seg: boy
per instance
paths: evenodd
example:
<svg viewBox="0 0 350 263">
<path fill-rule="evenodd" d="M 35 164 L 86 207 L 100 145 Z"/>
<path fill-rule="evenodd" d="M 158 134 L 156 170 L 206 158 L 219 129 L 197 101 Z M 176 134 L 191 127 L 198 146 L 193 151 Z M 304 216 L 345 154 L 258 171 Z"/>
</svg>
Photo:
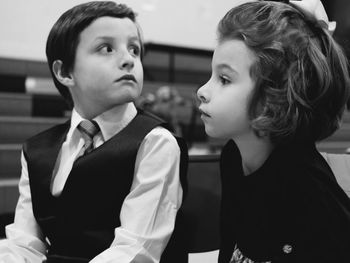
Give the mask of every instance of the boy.
<svg viewBox="0 0 350 263">
<path fill-rule="evenodd" d="M 96 1 L 82 4 L 74 7 L 63 14 L 54 25 L 48 37 L 46 51 L 48 62 L 56 87 L 73 108 L 70 121 L 52 128 L 30 139 L 24 144 L 22 156 L 22 173 L 19 186 L 20 192 L 14 223 L 6 227 L 7 239 L 0 248 L 0 262 L 7 262 L 101 262 L 159 262 L 162 252 L 166 246 L 174 228 L 176 215 L 182 200 L 182 188 L 178 175 L 184 176 L 187 154 L 186 147 L 175 139 L 161 120 L 136 109 L 133 103 L 141 93 L 143 81 L 143 71 L 141 60 L 143 51 L 141 35 L 132 10 L 126 6 L 107 1 L 101 2 Z"/>
</svg>

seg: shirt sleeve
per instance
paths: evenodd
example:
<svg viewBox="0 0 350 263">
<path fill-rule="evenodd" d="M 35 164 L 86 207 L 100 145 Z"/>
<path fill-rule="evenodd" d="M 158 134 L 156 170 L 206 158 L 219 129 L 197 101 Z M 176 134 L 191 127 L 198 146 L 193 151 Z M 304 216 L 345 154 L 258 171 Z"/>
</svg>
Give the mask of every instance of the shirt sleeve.
<svg viewBox="0 0 350 263">
<path fill-rule="evenodd" d="M 157 127 L 150 132 L 145 138 L 140 147 L 136 158 L 134 179 L 130 192 L 124 201 L 121 209 L 120 216 L 121 226 L 115 229 L 115 237 L 112 246 L 94 258 L 91 263 L 102 263 L 114 262 L 125 263 L 129 262 L 138 263 L 159 262 L 162 253 L 173 231 L 175 222 L 176 214 L 182 202 L 182 190 L 179 177 L 180 157 L 180 149 L 176 140 L 169 131 L 161 127 Z"/>
<path fill-rule="evenodd" d="M 0 241 L 0 262 L 13 263 L 29 262 L 33 263 L 42 262 L 45 258 L 46 244 L 43 240 L 42 242 L 43 236 L 40 229 L 33 215 L 31 198 L 27 164 L 23 152 L 21 153 L 21 162 L 22 168 L 21 177 L 19 183 L 19 199 L 16 207 L 14 223 L 6 226 L 6 239 Z"/>
</svg>

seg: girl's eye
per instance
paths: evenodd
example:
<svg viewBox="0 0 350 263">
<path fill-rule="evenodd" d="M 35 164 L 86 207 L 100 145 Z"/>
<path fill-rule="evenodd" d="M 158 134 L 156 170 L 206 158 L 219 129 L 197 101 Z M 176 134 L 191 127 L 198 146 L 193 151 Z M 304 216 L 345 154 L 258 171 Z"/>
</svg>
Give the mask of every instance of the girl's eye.
<svg viewBox="0 0 350 263">
<path fill-rule="evenodd" d="M 220 76 L 219 78 L 222 85 L 225 85 L 230 83 L 229 79 L 228 79 L 224 76 Z"/>
</svg>

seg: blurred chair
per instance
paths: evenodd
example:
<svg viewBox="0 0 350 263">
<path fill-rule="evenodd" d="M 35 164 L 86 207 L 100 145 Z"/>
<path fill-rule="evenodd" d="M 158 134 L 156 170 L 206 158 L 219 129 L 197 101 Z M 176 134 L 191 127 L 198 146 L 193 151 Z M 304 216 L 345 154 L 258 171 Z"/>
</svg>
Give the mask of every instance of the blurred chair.
<svg viewBox="0 0 350 263">
<path fill-rule="evenodd" d="M 216 263 L 218 262 L 218 258 L 219 250 L 216 250 L 207 252 L 199 253 L 190 253 L 189 256 L 189 263 Z"/>
<path fill-rule="evenodd" d="M 0 214 L 0 239 L 6 238 L 5 237 L 5 226 L 9 224 L 13 223 L 14 219 L 14 213 L 6 213 L 4 214 Z"/>
<path fill-rule="evenodd" d="M 219 245 L 219 221 L 221 190 L 219 167 L 219 155 L 198 155 L 196 156 L 190 156 L 188 171 L 188 195 L 184 202 L 182 209 L 184 214 L 185 222 L 186 239 L 189 256 L 189 263 L 211 263 L 217 262 L 217 258 Z"/>
<path fill-rule="evenodd" d="M 323 152 L 322 151 L 322 155 L 328 163 L 332 170 L 335 176 L 338 183 L 345 192 L 349 197 L 350 199 L 350 155 L 348 154 L 335 154 Z"/>
</svg>

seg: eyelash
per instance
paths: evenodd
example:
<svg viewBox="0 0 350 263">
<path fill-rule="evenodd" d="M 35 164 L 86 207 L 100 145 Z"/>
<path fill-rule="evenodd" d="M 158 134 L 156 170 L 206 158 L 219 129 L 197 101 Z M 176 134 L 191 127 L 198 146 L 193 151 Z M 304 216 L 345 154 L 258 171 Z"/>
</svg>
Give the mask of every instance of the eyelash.
<svg viewBox="0 0 350 263">
<path fill-rule="evenodd" d="M 109 53 L 113 51 L 113 49 L 111 45 L 107 44 L 102 44 L 98 49 L 99 51 L 105 53 Z"/>
<path fill-rule="evenodd" d="M 221 75 L 219 76 L 220 82 L 222 85 L 225 85 L 230 83 L 229 79 L 228 79 L 225 77 Z"/>
<path fill-rule="evenodd" d="M 138 56 L 140 55 L 141 49 L 138 45 L 131 45 L 130 48 L 130 50 L 134 50 L 133 53 L 133 55 Z"/>
<path fill-rule="evenodd" d="M 103 44 L 97 49 L 100 51 L 104 53 L 109 53 L 115 50 L 114 49 L 110 44 Z M 141 52 L 141 48 L 137 45 L 132 44 L 129 49 L 131 53 L 135 56 L 139 56 Z"/>
</svg>

